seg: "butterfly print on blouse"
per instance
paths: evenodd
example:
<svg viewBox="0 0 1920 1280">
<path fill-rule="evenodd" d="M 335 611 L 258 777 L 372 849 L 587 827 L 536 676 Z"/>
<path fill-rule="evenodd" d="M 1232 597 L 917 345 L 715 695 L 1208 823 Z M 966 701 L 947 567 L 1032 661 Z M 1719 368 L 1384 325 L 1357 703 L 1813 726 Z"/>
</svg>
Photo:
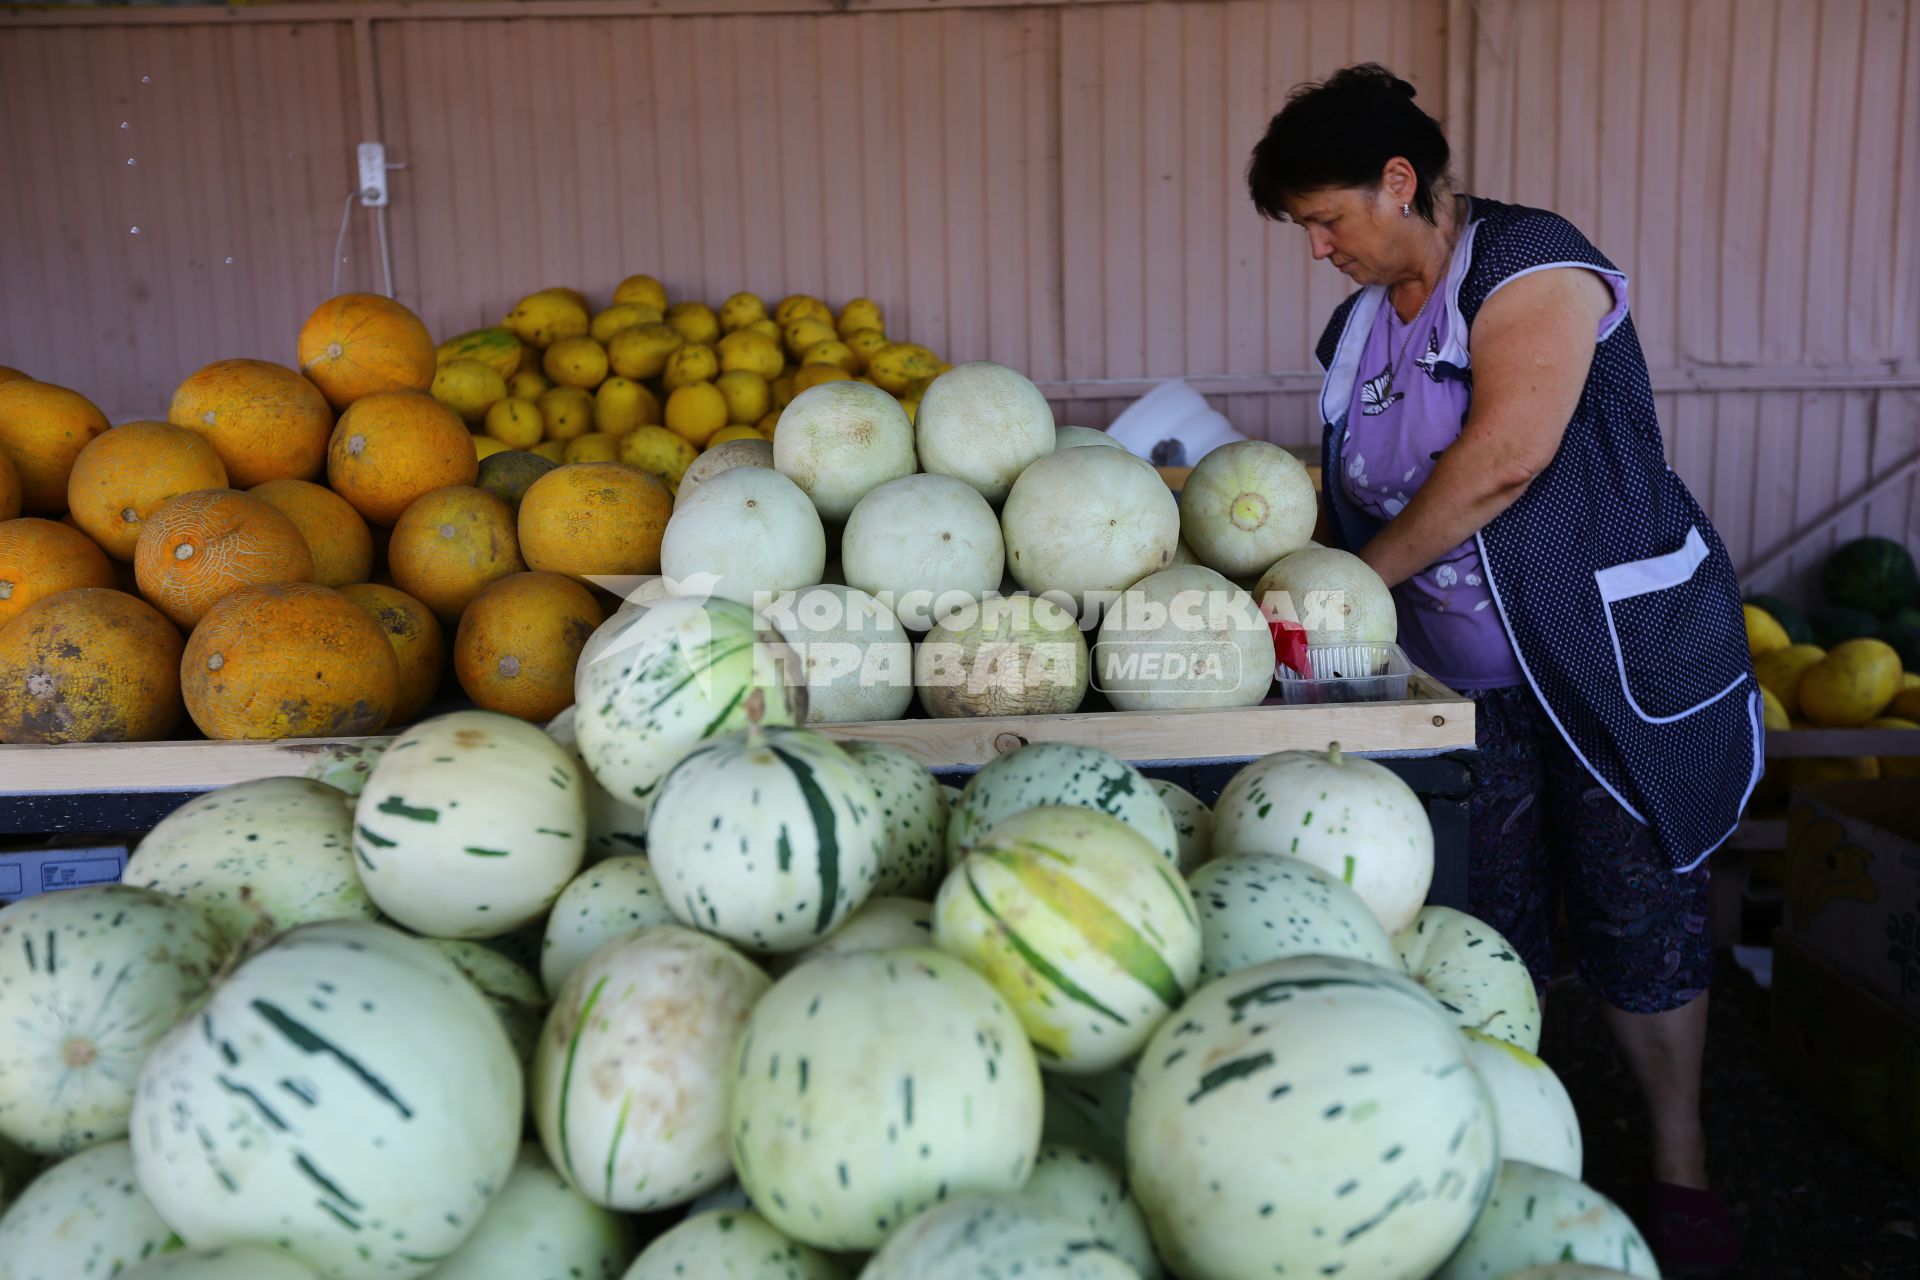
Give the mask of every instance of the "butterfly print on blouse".
<svg viewBox="0 0 1920 1280">
<path fill-rule="evenodd" d="M 1393 391 L 1393 371 L 1389 368 L 1381 374 L 1362 383 L 1360 389 L 1363 416 L 1376 416 L 1383 413 L 1395 403 L 1404 399 L 1404 393 Z"/>
</svg>

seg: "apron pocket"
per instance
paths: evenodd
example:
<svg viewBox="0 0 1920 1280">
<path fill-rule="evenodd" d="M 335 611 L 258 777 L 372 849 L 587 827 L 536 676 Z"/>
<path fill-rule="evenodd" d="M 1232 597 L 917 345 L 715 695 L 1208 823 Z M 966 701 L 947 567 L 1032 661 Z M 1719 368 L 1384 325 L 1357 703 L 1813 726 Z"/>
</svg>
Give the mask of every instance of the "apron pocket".
<svg viewBox="0 0 1920 1280">
<path fill-rule="evenodd" d="M 1650 724 L 1670 723 L 1701 711 L 1737 689 L 1749 676 L 1751 666 L 1744 652 L 1734 653 L 1719 622 L 1729 604 L 1717 580 L 1697 574 L 1710 553 L 1697 527 L 1690 527 L 1683 547 L 1671 553 L 1612 566 L 1595 573 L 1618 675 L 1626 698 L 1634 713 Z"/>
</svg>

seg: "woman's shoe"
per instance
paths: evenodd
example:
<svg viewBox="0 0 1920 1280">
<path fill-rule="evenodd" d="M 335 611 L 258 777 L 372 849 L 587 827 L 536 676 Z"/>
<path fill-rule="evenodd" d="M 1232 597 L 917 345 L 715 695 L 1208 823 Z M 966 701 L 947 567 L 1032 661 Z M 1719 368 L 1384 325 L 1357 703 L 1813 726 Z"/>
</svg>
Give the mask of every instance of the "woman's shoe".
<svg viewBox="0 0 1920 1280">
<path fill-rule="evenodd" d="M 1646 1220 L 1648 1242 L 1665 1278 L 1671 1279 L 1726 1276 L 1737 1264 L 1740 1257 L 1738 1239 L 1724 1200 L 1718 1192 L 1684 1187 L 1667 1183 L 1654 1183 L 1649 1192 Z"/>
</svg>

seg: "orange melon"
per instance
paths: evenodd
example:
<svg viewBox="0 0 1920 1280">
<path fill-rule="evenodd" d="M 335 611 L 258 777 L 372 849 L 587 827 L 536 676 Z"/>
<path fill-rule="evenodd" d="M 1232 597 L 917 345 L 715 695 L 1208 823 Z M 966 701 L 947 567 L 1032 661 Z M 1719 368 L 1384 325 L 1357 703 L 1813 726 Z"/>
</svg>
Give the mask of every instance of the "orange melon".
<svg viewBox="0 0 1920 1280">
<path fill-rule="evenodd" d="M 83 532 L 58 521 L 29 517 L 0 522 L 0 626 L 6 623 L 39 600 L 76 588 L 114 588 L 117 578 L 106 554 Z"/>
<path fill-rule="evenodd" d="M 0 521 L 12 520 L 21 514 L 23 493 L 21 479 L 18 471 L 5 451 L 0 451 Z"/>
<path fill-rule="evenodd" d="M 47 383 L 22 379 L 0 384 L 0 453 L 6 453 L 18 474 L 22 497 L 21 509 L 29 513 L 57 516 L 66 511 L 69 474 L 80 452 L 92 439 L 108 430 L 107 420 L 97 407 L 79 393 Z"/>
<path fill-rule="evenodd" d="M 193 628 L 218 601 L 240 589 L 271 584 L 311 582 L 316 568 L 311 552 L 297 525 L 267 502 L 232 489 L 206 489 L 184 494 L 165 502 L 150 515 L 136 546 L 134 568 L 141 594 L 182 628 Z"/>
<path fill-rule="evenodd" d="M 136 597 L 109 588 L 85 587 L 39 600 L 0 629 L 0 742 L 39 744 L 153 740 L 168 737 L 177 724 L 181 713 L 180 668 L 183 641 L 177 629 L 153 607 Z"/>
<path fill-rule="evenodd" d="M 391 526 L 420 495 L 451 485 L 472 485 L 477 478 L 479 461 L 468 430 L 457 414 L 429 396 L 410 392 L 380 392 L 362 398 L 340 417 L 329 446 L 327 465 L 328 484 L 371 523 Z"/>
<path fill-rule="evenodd" d="M 563 573 L 576 577 L 659 573 L 661 540 L 674 503 L 668 488 L 650 474 L 621 462 L 588 462 L 561 466 L 535 480 L 524 494 L 517 514 L 520 551 L 530 569 Z"/>
<path fill-rule="evenodd" d="M 32 381 L 31 376 L 18 369 L 6 366 L 0 366 L 0 384 L 16 381 Z"/>
<path fill-rule="evenodd" d="M 398 667 L 398 694 L 387 727 L 408 723 L 418 717 L 432 702 L 438 691 L 445 665 L 446 645 L 443 630 L 431 610 L 422 602 L 394 587 L 360 582 L 340 588 L 341 593 L 366 612 L 379 624 L 394 650 Z"/>
<path fill-rule="evenodd" d="M 428 330 L 416 314 L 397 301 L 378 295 L 351 292 L 323 302 L 307 319 L 296 342 L 299 370 L 312 380 L 335 410 L 343 410 L 364 396 L 385 391 L 429 391 L 437 368 L 436 352 Z"/>
<path fill-rule="evenodd" d="M 388 549 L 388 566 L 397 587 L 427 605 L 442 621 L 455 622 L 471 600 L 493 582 L 526 569 L 518 549 L 514 512 L 503 500 L 475 486 L 449 486 L 423 495 L 408 507 L 394 526 Z"/>
<path fill-rule="evenodd" d="M 543 724 L 574 702 L 574 670 L 583 645 L 602 620 L 601 608 L 587 589 L 564 575 L 548 572 L 522 572 L 499 580 L 477 596 L 462 615 L 454 643 L 455 673 L 461 687 L 477 706 Z"/>
<path fill-rule="evenodd" d="M 139 421 L 124 423 L 93 439 L 79 454 L 70 473 L 68 488 L 69 512 L 77 525 L 114 559 L 130 562 L 147 517 L 167 500 L 194 490 L 227 488 L 229 481 L 227 469 L 210 441 L 192 430 L 159 422 Z"/>
<path fill-rule="evenodd" d="M 211 608 L 190 635 L 181 660 L 182 695 L 189 715 L 207 737 L 215 739 L 264 739 L 354 736 L 376 733 L 385 725 L 399 697 L 398 660 L 384 630 L 363 608 L 336 590 L 308 582 L 249 587 L 229 594 Z"/>
<path fill-rule="evenodd" d="M 278 479 L 253 487 L 246 492 L 279 510 L 298 528 L 314 559 L 314 581 L 323 586 L 337 587 L 366 581 L 371 573 L 374 555 L 374 540 L 366 522 L 346 500 L 320 484 L 294 479 Z"/>
<path fill-rule="evenodd" d="M 230 485 L 244 489 L 279 478 L 308 479 L 320 474 L 335 416 L 319 388 L 300 373 L 275 363 L 249 359 L 227 359 L 207 365 L 188 377 L 175 391 L 168 410 L 168 422 L 206 436 L 227 468 Z"/>
</svg>

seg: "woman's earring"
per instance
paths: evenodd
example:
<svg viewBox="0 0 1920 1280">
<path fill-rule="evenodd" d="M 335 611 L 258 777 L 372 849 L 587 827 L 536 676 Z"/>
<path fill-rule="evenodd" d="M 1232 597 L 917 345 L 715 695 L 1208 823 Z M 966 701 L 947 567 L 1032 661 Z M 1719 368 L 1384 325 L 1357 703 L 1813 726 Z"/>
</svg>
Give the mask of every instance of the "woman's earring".
<svg viewBox="0 0 1920 1280">
<path fill-rule="evenodd" d="M 1403 217 L 1407 217 L 1411 215 L 1411 208 L 1409 203 L 1403 203 L 1401 207 L 1401 212 Z"/>
</svg>

